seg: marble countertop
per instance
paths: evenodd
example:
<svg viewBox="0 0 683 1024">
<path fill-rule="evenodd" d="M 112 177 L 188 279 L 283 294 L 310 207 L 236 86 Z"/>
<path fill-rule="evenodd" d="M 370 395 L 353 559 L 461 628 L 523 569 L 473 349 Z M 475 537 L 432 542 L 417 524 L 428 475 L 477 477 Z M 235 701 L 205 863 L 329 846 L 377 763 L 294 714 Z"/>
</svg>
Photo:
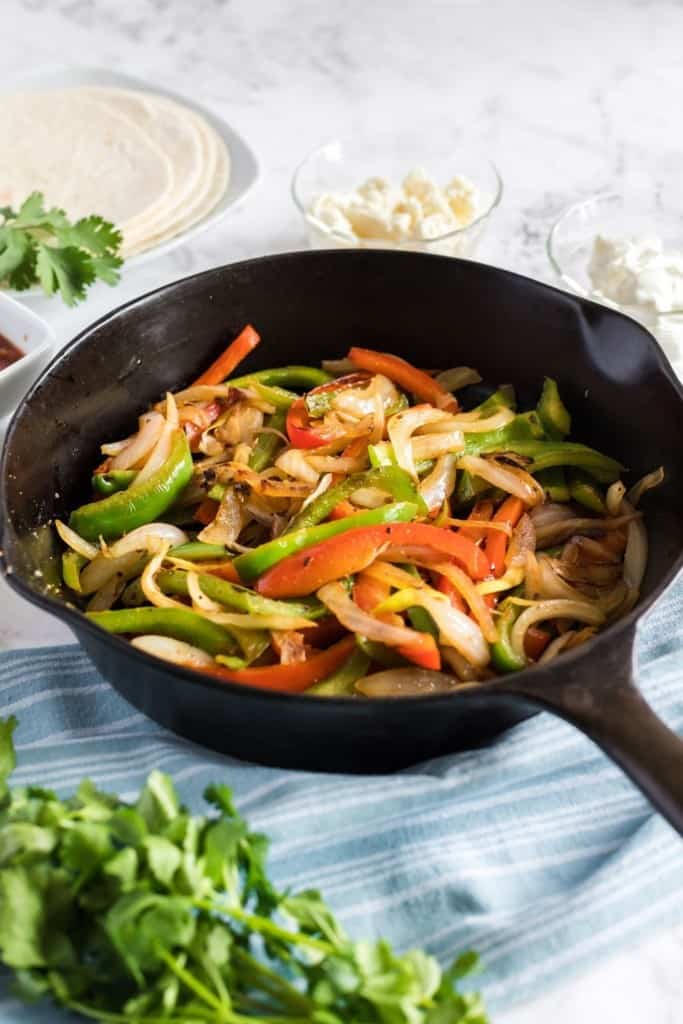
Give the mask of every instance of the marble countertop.
<svg viewBox="0 0 683 1024">
<path fill-rule="evenodd" d="M 46 66 L 81 64 L 118 69 L 176 89 L 215 109 L 244 134 L 259 155 L 263 174 L 257 190 L 217 228 L 167 256 L 125 273 L 119 288 L 95 287 L 86 303 L 72 311 L 37 297 L 28 303 L 53 324 L 61 344 L 111 308 L 150 289 L 204 268 L 256 255 L 304 247 L 303 229 L 288 192 L 291 171 L 308 149 L 340 134 L 360 137 L 420 125 L 427 137 L 436 133 L 485 152 L 500 166 L 506 190 L 478 258 L 552 282 L 544 241 L 554 218 L 569 202 L 608 187 L 627 185 L 648 189 L 680 185 L 683 155 L 677 126 L 683 80 L 679 41 L 683 38 L 683 5 L 675 0 L 573 0 L 528 0 L 520 5 L 500 0 L 377 0 L 373 4 L 344 0 L 332 5 L 311 0 L 196 0 L 191 4 L 175 0 L 5 0 L 2 23 L 11 27 L 11 46 L 4 47 L 2 76 Z M 683 927 L 653 937 L 534 1002 L 499 1017 L 497 1024 L 597 1024 L 601 1022 L 678 1024 L 683 1018 Z M 72 638 L 61 625 L 19 600 L 0 582 L 0 648 L 67 642 Z"/>
</svg>

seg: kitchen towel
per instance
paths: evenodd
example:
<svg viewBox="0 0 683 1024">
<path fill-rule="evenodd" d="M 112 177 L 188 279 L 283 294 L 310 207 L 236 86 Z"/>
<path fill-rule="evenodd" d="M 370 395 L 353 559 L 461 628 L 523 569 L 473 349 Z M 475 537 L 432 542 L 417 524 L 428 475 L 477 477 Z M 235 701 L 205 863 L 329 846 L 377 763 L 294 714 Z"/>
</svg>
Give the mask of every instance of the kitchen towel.
<svg viewBox="0 0 683 1024">
<path fill-rule="evenodd" d="M 208 752 L 165 731 L 126 704 L 99 675 L 77 646 L 7 652 L 0 656 L 0 715 L 16 714 L 19 765 L 13 783 L 37 782 L 67 794 L 84 775 L 132 800 L 152 767 L 171 773 L 186 803 L 199 811 L 203 787 L 214 779 L 233 786 L 239 807 L 252 826 L 272 836 L 271 866 L 278 885 L 321 888 L 353 935 L 385 935 L 401 949 L 422 945 L 444 962 L 465 948 L 479 949 L 486 970 L 477 980 L 493 1014 L 529 998 L 616 950 L 641 941 L 648 932 L 683 920 L 683 843 L 622 774 L 593 744 L 566 724 L 544 713 L 510 730 L 486 748 L 445 757 L 390 776 L 359 777 L 320 775 L 262 768 Z M 677 732 L 683 732 L 683 579 L 679 582 L 642 625 L 639 641 L 639 683 L 656 710 Z M 56 1010 L 23 1007 L 8 994 L 5 978 L 0 977 L 0 1019 L 5 1024 L 66 1021 Z"/>
</svg>

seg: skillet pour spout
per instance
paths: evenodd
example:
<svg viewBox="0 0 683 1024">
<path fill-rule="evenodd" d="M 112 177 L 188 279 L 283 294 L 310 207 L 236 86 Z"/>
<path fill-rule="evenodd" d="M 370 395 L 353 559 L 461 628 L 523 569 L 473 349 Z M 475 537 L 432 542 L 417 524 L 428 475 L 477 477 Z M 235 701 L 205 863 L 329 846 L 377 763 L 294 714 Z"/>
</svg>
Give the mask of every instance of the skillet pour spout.
<svg viewBox="0 0 683 1024">
<path fill-rule="evenodd" d="M 683 742 L 656 719 L 633 684 L 632 661 L 636 622 L 670 584 L 683 566 L 683 390 L 653 338 L 639 324 L 612 310 L 500 269 L 446 257 L 406 252 L 336 250 L 270 256 L 207 271 L 134 300 L 89 327 L 57 356 L 20 405 L 8 431 L 0 468 L 0 545 L 8 583 L 24 597 L 68 623 L 104 677 L 132 704 L 171 730 L 205 746 L 252 761 L 296 769 L 344 772 L 387 772 L 488 740 L 541 707 L 562 716 L 595 740 L 625 771 L 679 831 L 683 832 Z M 246 323 L 254 323 L 264 341 L 249 358 L 248 369 L 338 358 L 354 345 L 390 351 L 426 367 L 475 366 L 489 384 L 514 383 L 522 408 L 534 404 L 545 375 L 555 377 L 573 415 L 572 436 L 621 459 L 632 481 L 662 464 L 665 483 L 642 499 L 650 546 L 648 567 L 637 608 L 593 640 L 543 666 L 443 696 L 392 700 L 329 699 L 274 693 L 218 681 L 156 659 L 96 627 L 70 603 L 59 582 L 59 551 L 51 522 L 83 502 L 102 439 L 125 436 L 142 411 L 164 394 L 194 380 Z"/>
</svg>

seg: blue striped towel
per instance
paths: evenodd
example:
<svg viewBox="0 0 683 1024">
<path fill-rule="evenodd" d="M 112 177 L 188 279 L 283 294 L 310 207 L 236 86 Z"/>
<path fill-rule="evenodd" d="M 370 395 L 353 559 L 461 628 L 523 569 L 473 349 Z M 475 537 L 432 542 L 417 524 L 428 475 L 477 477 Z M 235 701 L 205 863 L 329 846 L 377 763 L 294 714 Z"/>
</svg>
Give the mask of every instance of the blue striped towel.
<svg viewBox="0 0 683 1024">
<path fill-rule="evenodd" d="M 186 803 L 199 810 L 202 790 L 210 780 L 227 780 L 252 825 L 272 836 L 271 866 L 277 884 L 321 888 L 354 935 L 386 935 L 400 948 L 422 945 L 444 962 L 466 947 L 480 950 L 486 969 L 479 981 L 493 1014 L 527 999 L 618 948 L 638 942 L 651 930 L 683 921 L 683 847 L 673 831 L 601 752 L 567 724 L 544 714 L 515 727 L 486 749 L 445 757 L 387 777 L 325 776 L 255 767 L 201 749 L 170 734 L 135 711 L 103 681 L 78 646 L 10 652 L 0 656 L 0 713 L 19 716 L 17 785 L 37 781 L 67 793 L 84 775 L 132 800 L 150 768 L 171 772 Z M 657 711 L 681 733 L 683 729 L 683 682 L 681 675 L 683 588 L 682 579 L 646 621 L 639 642 L 640 684 Z M 0 1020 L 7 1024 L 63 1020 L 57 1011 L 22 1007 L 0 982 Z"/>
</svg>

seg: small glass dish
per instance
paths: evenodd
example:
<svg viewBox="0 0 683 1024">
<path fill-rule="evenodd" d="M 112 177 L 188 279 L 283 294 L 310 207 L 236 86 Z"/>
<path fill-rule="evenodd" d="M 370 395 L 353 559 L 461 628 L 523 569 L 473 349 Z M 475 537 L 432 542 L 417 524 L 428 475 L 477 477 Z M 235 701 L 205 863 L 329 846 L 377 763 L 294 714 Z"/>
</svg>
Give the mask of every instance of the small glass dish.
<svg viewBox="0 0 683 1024">
<path fill-rule="evenodd" d="M 617 302 L 595 289 L 590 277 L 589 268 L 596 236 L 618 239 L 655 237 L 661 240 L 664 250 L 683 252 L 683 211 L 675 196 L 654 190 L 649 194 L 606 192 L 572 205 L 565 210 L 552 226 L 547 241 L 547 253 L 552 269 L 565 287 L 574 293 L 614 308 L 639 321 L 656 337 L 679 376 L 683 378 L 683 309 L 673 308 L 660 312 L 642 305 L 632 305 Z"/>
<path fill-rule="evenodd" d="M 491 161 L 450 142 L 437 146 L 411 134 L 406 133 L 362 143 L 357 140 L 334 140 L 316 149 L 305 158 L 294 173 L 291 188 L 293 200 L 303 219 L 309 244 L 313 248 L 392 248 L 462 257 L 473 257 L 492 214 L 502 198 L 503 185 L 499 172 Z M 332 228 L 313 216 L 309 209 L 316 197 L 332 193 L 344 195 L 354 192 L 369 179 L 381 176 L 397 187 L 414 169 L 423 169 L 435 183 L 444 188 L 456 175 L 469 179 L 480 194 L 474 219 L 467 224 L 428 239 L 413 238 L 404 240 L 366 237 L 360 238 Z"/>
</svg>

